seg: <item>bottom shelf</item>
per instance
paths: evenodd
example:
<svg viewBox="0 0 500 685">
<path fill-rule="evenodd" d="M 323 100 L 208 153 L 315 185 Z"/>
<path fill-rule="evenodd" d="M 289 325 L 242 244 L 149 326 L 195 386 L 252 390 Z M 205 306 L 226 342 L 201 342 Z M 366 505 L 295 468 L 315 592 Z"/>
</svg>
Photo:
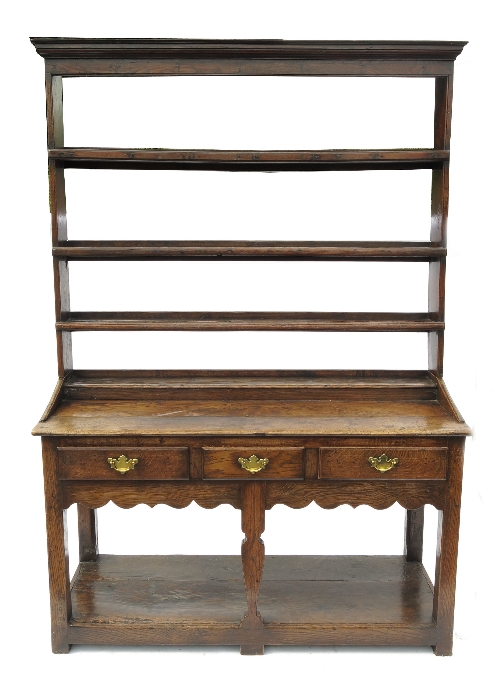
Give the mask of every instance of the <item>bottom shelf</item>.
<svg viewBox="0 0 500 685">
<path fill-rule="evenodd" d="M 240 556 L 122 556 L 100 555 L 97 562 L 81 562 L 72 583 L 72 616 L 69 626 L 69 642 L 73 644 L 246 644 L 249 631 L 239 626 L 246 611 L 246 600 Z M 403 556 L 266 556 L 258 606 L 265 625 L 258 631 L 263 644 L 329 645 L 334 644 L 412 645 L 434 645 L 436 638 L 436 627 L 432 620 L 433 593 L 431 584 L 421 563 L 405 561 Z M 255 628 L 251 636 L 253 642 L 258 638 Z"/>
</svg>

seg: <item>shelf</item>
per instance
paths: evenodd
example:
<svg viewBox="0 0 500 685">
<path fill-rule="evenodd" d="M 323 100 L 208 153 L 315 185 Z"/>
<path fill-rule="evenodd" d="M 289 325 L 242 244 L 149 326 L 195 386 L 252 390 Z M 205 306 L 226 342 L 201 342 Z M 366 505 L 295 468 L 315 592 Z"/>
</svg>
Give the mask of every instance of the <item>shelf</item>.
<svg viewBox="0 0 500 685">
<path fill-rule="evenodd" d="M 83 370 L 70 372 L 64 380 L 63 397 L 67 400 L 81 400 L 188 399 L 281 399 L 294 399 L 299 395 L 301 399 L 347 399 L 352 397 L 379 400 L 396 399 L 437 400 L 437 381 L 426 371 L 368 371 L 364 372 L 350 371 L 214 371 L 129 371 Z"/>
<path fill-rule="evenodd" d="M 71 592 L 73 612 L 69 625 L 69 642 L 75 644 L 141 644 L 240 644 L 243 638 L 240 623 L 247 609 L 240 556 L 121 556 L 101 555 L 96 562 L 82 562 L 75 575 Z M 263 620 L 263 640 L 266 645 L 295 644 L 300 635 L 300 644 L 339 645 L 343 644 L 432 645 L 436 640 L 436 628 L 432 618 L 433 591 L 422 564 L 407 562 L 400 556 L 267 556 L 257 605 Z"/>
<path fill-rule="evenodd" d="M 84 389 L 94 392 L 98 389 L 106 389 L 115 393 L 125 389 L 169 389 L 182 390 L 203 389 L 207 390 L 224 389 L 245 389 L 260 388 L 271 391 L 287 388 L 291 388 L 295 391 L 330 389 L 376 389 L 393 390 L 397 388 L 436 388 L 436 380 L 430 377 L 428 371 L 396 371 L 310 370 L 304 371 L 282 370 L 278 371 L 264 370 L 113 370 L 73 370 L 65 379 L 66 389 L 78 391 Z"/>
<path fill-rule="evenodd" d="M 67 331 L 139 331 L 143 330 L 156 331 L 306 331 L 399 332 L 423 332 L 444 330 L 444 322 L 433 319 L 426 313 L 370 313 L 278 312 L 72 312 L 67 319 L 56 322 L 56 329 Z"/>
<path fill-rule="evenodd" d="M 49 159 L 57 161 L 67 168 L 96 168 L 193 169 L 245 171 L 314 171 L 327 170 L 414 169 L 437 168 L 449 159 L 449 150 L 434 149 L 347 150 L 187 150 L 163 149 L 85 148 L 57 148 L 48 150 Z"/>
<path fill-rule="evenodd" d="M 446 247 L 427 242 L 374 242 L 352 241 L 347 242 L 281 241 L 65 241 L 53 248 L 53 256 L 60 259 L 79 260 L 194 260 L 217 260 L 221 261 L 246 260 L 292 261 L 309 260 L 320 261 L 325 260 L 394 261 L 430 261 L 440 259 L 446 256 Z"/>
</svg>

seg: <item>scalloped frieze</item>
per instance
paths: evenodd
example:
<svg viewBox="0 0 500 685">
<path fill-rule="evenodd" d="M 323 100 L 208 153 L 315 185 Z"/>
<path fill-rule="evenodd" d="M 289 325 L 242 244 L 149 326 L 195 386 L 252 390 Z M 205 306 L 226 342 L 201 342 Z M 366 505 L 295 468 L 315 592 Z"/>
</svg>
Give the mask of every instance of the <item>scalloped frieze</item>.
<svg viewBox="0 0 500 685">
<path fill-rule="evenodd" d="M 240 489 L 239 484 L 229 483 L 206 484 L 202 483 L 189 484 L 183 483 L 122 483 L 118 487 L 114 484 L 71 481 L 62 483 L 63 506 L 67 508 L 72 504 L 77 503 L 82 504 L 90 508 L 99 508 L 111 501 L 121 508 L 128 509 L 143 503 L 153 508 L 158 504 L 165 504 L 174 508 L 185 508 L 194 501 L 202 508 L 211 509 L 223 504 L 230 504 L 236 508 L 240 509 Z"/>
<path fill-rule="evenodd" d="M 295 509 L 304 508 L 313 502 L 325 509 L 332 509 L 344 504 L 354 507 L 365 505 L 380 510 L 398 503 L 405 509 L 415 509 L 430 503 L 438 509 L 443 510 L 445 486 L 444 482 L 419 481 L 409 482 L 364 482 L 347 482 L 323 483 L 311 482 L 299 483 L 273 482 L 261 483 L 266 491 L 266 510 L 279 503 Z M 61 484 L 64 509 L 77 502 L 91 508 L 99 508 L 110 502 L 126 509 L 142 504 L 153 507 L 160 503 L 176 508 L 185 508 L 194 501 L 202 508 L 211 509 L 223 504 L 230 504 L 237 509 L 241 509 L 240 484 L 236 483 L 135 483 L 111 484 L 99 482 L 66 481 Z"/>
<path fill-rule="evenodd" d="M 320 483 L 268 483 L 266 491 L 266 508 L 270 509 L 277 504 L 283 504 L 295 509 L 304 508 L 314 501 L 319 506 L 326 509 L 332 509 L 344 504 L 354 507 L 362 505 L 367 505 L 379 510 L 388 508 L 397 502 L 405 509 L 416 509 L 426 504 L 431 504 L 442 511 L 444 504 L 445 484 L 427 481 L 413 482 L 395 482 L 337 482 L 328 484 Z"/>
</svg>

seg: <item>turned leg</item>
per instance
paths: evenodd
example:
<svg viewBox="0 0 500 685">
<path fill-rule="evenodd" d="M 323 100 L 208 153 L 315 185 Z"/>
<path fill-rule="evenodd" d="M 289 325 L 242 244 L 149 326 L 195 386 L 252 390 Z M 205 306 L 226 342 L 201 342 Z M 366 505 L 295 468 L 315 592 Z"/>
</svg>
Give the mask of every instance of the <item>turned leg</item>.
<svg viewBox="0 0 500 685">
<path fill-rule="evenodd" d="M 68 641 L 68 621 L 71 615 L 71 598 L 70 591 L 66 515 L 66 511 L 62 506 L 61 495 L 57 478 L 56 447 L 53 440 L 43 437 L 42 442 L 46 511 L 48 557 L 51 619 L 52 651 L 56 653 L 68 653 L 70 648 Z"/>
<path fill-rule="evenodd" d="M 249 482 L 242 485 L 242 530 L 245 535 L 241 549 L 243 571 L 248 609 L 241 623 L 241 627 L 245 632 L 245 643 L 240 646 L 240 653 L 246 655 L 264 654 L 263 634 L 262 630 L 264 625 L 257 608 L 257 604 L 264 563 L 264 545 L 259 536 L 264 532 L 265 518 L 265 483 L 259 482 Z"/>
<path fill-rule="evenodd" d="M 422 562 L 423 544 L 424 510 L 424 506 L 414 510 L 406 510 L 405 527 L 405 537 L 404 554 L 407 562 Z"/>
<path fill-rule="evenodd" d="M 438 534 L 433 612 L 433 618 L 437 625 L 438 637 L 434 650 L 436 655 L 448 656 L 452 654 L 453 640 L 453 624 L 459 532 L 464 441 L 463 437 L 449 440 L 449 453 L 447 486 L 443 512 L 439 512 Z"/>
<path fill-rule="evenodd" d="M 89 561 L 96 561 L 98 554 L 97 529 L 97 513 L 95 509 L 92 509 L 80 504 L 77 505 L 78 515 L 79 553 L 80 562 Z"/>
</svg>

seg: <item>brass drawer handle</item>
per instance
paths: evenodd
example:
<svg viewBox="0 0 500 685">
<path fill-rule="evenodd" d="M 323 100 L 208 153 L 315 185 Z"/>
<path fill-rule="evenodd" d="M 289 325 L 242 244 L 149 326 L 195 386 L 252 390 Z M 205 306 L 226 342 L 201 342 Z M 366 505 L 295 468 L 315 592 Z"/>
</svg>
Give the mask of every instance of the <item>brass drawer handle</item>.
<svg viewBox="0 0 500 685">
<path fill-rule="evenodd" d="M 242 468 L 248 471 L 253 474 L 259 472 L 265 468 L 269 462 L 269 459 L 265 458 L 259 458 L 255 455 L 251 455 L 250 458 L 246 458 L 240 457 L 238 461 Z"/>
<path fill-rule="evenodd" d="M 383 454 L 379 457 L 369 457 L 368 460 L 372 467 L 378 471 L 383 473 L 390 470 L 396 466 L 399 461 L 397 457 L 393 458 L 389 458 L 386 454 Z"/>
<path fill-rule="evenodd" d="M 112 468 L 122 474 L 124 474 L 130 470 L 133 470 L 138 463 L 138 458 L 131 459 L 127 459 L 126 455 L 120 455 L 118 459 L 114 458 L 108 458 L 108 462 Z"/>
</svg>

